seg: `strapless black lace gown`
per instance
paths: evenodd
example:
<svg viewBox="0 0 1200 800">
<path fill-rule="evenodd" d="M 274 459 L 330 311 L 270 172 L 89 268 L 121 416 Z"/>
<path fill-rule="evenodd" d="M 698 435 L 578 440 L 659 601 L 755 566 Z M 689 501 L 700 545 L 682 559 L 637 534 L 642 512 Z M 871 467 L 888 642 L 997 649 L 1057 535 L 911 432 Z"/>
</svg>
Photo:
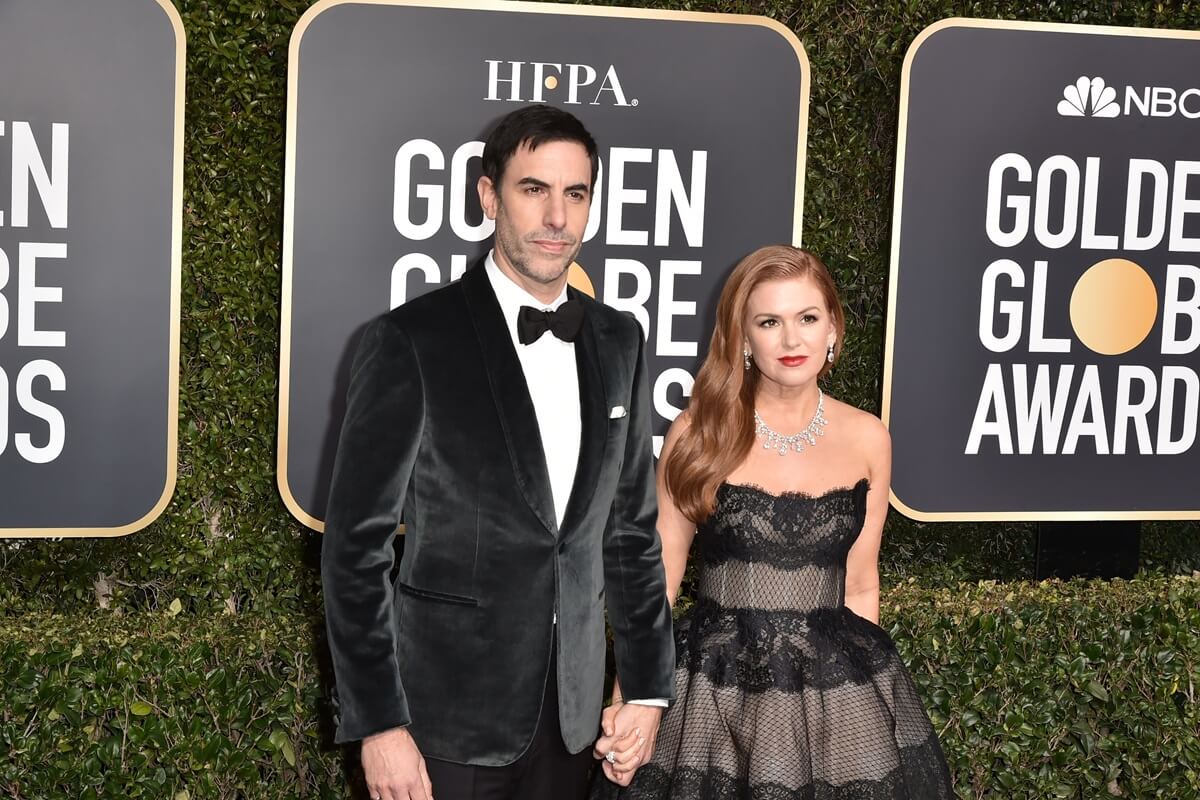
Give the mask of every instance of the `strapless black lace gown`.
<svg viewBox="0 0 1200 800">
<path fill-rule="evenodd" d="M 592 798 L 696 800 L 722 798 L 756 800 L 936 800 L 954 797 L 946 762 L 915 687 L 887 633 L 844 607 L 846 557 L 864 522 L 868 485 L 865 479 L 854 486 L 813 496 L 791 492 L 778 497 L 754 486 L 723 484 L 718 491 L 716 511 L 698 530 L 693 552 L 701 564 L 695 605 L 677 624 L 676 700 L 663 719 L 652 761 L 639 769 L 630 787 L 622 790 L 597 773 Z"/>
</svg>

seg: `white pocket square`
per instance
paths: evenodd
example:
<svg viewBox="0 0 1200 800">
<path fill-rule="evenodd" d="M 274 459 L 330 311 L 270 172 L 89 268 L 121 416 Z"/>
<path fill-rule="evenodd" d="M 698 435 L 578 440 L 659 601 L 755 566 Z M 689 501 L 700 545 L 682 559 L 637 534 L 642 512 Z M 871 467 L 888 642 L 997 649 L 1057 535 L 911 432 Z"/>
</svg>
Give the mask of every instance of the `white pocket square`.
<svg viewBox="0 0 1200 800">
<path fill-rule="evenodd" d="M 624 417 L 627 415 L 627 411 L 625 407 L 619 405 L 614 407 L 610 410 L 609 419 L 616 419 Z"/>
</svg>

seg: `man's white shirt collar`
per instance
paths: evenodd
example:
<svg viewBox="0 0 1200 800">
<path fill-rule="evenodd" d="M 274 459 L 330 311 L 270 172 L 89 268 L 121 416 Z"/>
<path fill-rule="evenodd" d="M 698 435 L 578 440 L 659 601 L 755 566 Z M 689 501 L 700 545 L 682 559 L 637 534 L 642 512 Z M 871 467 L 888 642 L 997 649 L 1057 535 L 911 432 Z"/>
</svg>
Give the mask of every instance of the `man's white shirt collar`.
<svg viewBox="0 0 1200 800">
<path fill-rule="evenodd" d="M 485 259 L 485 270 L 505 318 L 510 334 L 516 343 L 517 317 L 522 306 L 530 306 L 542 310 L 555 310 L 567 300 L 567 288 L 565 284 L 557 297 L 548 304 L 541 301 L 515 282 L 500 269 L 494 258 L 494 250 L 490 250 Z"/>
</svg>

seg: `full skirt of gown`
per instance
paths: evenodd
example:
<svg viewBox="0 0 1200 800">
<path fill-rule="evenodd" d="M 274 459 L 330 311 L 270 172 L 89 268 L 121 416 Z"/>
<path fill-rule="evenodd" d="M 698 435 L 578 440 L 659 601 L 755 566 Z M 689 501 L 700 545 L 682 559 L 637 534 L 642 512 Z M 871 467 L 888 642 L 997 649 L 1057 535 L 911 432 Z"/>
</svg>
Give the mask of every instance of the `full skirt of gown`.
<svg viewBox="0 0 1200 800">
<path fill-rule="evenodd" d="M 638 769 L 631 785 L 622 790 L 597 771 L 592 800 L 941 800 L 955 797 L 945 759 L 916 688 L 887 633 L 844 606 L 846 556 L 863 524 L 868 485 L 865 479 L 854 486 L 814 496 L 798 493 L 775 495 L 753 486 L 722 484 L 715 512 L 698 530 L 695 546 L 700 562 L 696 603 L 676 624 L 675 702 L 663 717 L 652 760 Z"/>
</svg>

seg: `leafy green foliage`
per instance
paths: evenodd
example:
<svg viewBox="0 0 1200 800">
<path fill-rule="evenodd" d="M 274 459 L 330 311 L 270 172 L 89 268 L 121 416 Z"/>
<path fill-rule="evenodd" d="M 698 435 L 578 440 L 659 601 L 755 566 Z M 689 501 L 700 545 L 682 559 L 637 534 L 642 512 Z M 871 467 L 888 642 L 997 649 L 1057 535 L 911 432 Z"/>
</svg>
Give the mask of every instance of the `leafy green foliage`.
<svg viewBox="0 0 1200 800">
<path fill-rule="evenodd" d="M 930 589 L 908 579 L 883 595 L 883 619 L 919 685 L 952 767 L 960 797 L 984 800 L 1044 800 L 1048 798 L 1184 798 L 1200 796 L 1200 577 L 1149 577 L 1130 582 L 996 583 Z M 203 798 L 327 798 L 349 796 L 341 752 L 331 746 L 330 711 L 324 695 L 322 629 L 305 616 L 213 615 L 189 617 L 164 611 L 85 618 L 35 613 L 0 620 L 0 745 L 9 757 L 0 761 L 0 795 L 17 798 L 94 797 Z"/>
<path fill-rule="evenodd" d="M 1151 577 L 1134 581 L 1009 584 L 990 582 L 933 591 L 907 580 L 885 596 L 882 616 L 914 674 L 944 746 L 961 797 L 1042 800 L 1049 798 L 1200 798 L 1200 577 Z"/>
<path fill-rule="evenodd" d="M 296 620 L 225 616 L 186 620 L 163 612 L 83 620 L 42 614 L 0 621 L 0 743 L 7 755 L 0 763 L 0 795 L 15 798 L 253 798 L 342 797 L 345 789 L 339 760 L 329 744 L 329 714 L 313 652 L 314 638 L 322 632 Z"/>
<path fill-rule="evenodd" d="M 95 797 L 211 798 L 344 796 L 343 757 L 330 744 L 320 656 L 319 538 L 289 517 L 274 487 L 285 111 L 288 37 L 310 0 L 177 0 L 187 37 L 179 478 L 173 502 L 155 525 L 123 539 L 0 542 L 0 746 L 0 795 L 22 798 Z M 888 520 L 881 569 L 885 582 L 884 615 L 924 691 L 965 798 L 1200 797 L 1200 724 L 1195 707 L 1200 652 L 1197 580 L 1164 577 L 1200 570 L 1200 527 L 1196 522 L 1147 524 L 1143 534 L 1143 580 L 1032 585 L 1035 527 L 1027 524 L 918 524 L 893 513 Z M 1200 29 L 1198 4 L 1088 0 L 1076 3 L 786 0 L 661 0 L 659 8 L 766 15 L 784 23 L 803 41 L 813 66 L 803 241 L 834 268 L 848 313 L 847 349 L 829 385 L 833 394 L 862 407 L 878 411 L 886 309 L 892 190 L 901 67 L 909 43 L 924 27 L 944 17 L 961 16 Z"/>
</svg>

